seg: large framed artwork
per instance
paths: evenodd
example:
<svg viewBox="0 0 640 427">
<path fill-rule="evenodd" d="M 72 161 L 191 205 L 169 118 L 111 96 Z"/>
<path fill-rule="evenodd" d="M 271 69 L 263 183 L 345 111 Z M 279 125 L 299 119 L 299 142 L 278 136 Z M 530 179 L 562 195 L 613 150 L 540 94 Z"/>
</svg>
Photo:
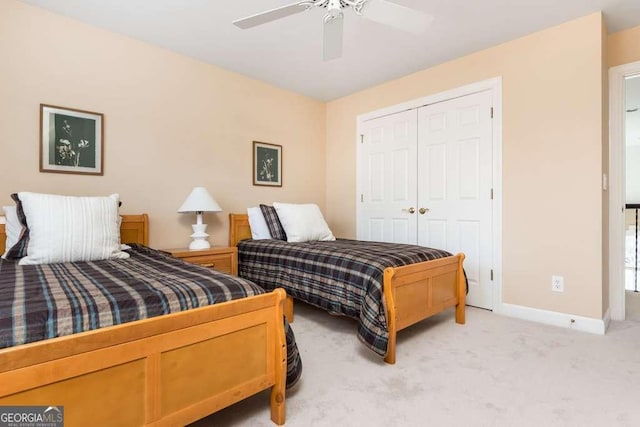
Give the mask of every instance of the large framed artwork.
<svg viewBox="0 0 640 427">
<path fill-rule="evenodd" d="M 279 145 L 253 141 L 253 185 L 282 187 L 282 146 Z"/>
<path fill-rule="evenodd" d="M 103 175 L 104 169 L 104 141 L 103 114 L 80 110 L 49 105 L 40 104 L 40 172 L 64 173 L 94 175 Z"/>
</svg>

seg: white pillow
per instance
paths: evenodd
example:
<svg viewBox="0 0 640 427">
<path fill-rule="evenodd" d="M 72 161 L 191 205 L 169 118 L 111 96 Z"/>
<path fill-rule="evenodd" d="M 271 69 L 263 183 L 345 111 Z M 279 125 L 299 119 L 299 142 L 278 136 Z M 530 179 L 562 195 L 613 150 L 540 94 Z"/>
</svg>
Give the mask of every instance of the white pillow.
<svg viewBox="0 0 640 427">
<path fill-rule="evenodd" d="M 21 235 L 23 227 L 18 218 L 16 210 L 16 206 L 3 206 L 2 208 L 4 212 L 5 222 L 5 229 L 6 237 L 5 248 L 5 252 L 2 256 L 4 259 L 8 250 L 16 244 Z"/>
<path fill-rule="evenodd" d="M 126 259 L 130 255 L 120 250 L 119 216 L 118 212 L 119 195 L 115 194 L 105 197 L 80 197 L 20 192 L 18 196 L 22 204 L 29 229 L 29 242 L 27 248 L 27 256 L 20 259 L 19 264 L 25 265 L 109 259 Z"/>
<path fill-rule="evenodd" d="M 279 219 L 286 233 L 288 242 L 325 241 L 333 241 L 335 238 L 328 226 L 319 208 L 316 204 L 291 204 L 274 202 L 273 205 L 276 210 Z"/>
<path fill-rule="evenodd" d="M 247 209 L 248 219 L 251 230 L 252 235 L 252 239 L 256 240 L 271 239 L 272 237 L 270 233 L 265 219 L 260 207 L 252 207 Z"/>
</svg>

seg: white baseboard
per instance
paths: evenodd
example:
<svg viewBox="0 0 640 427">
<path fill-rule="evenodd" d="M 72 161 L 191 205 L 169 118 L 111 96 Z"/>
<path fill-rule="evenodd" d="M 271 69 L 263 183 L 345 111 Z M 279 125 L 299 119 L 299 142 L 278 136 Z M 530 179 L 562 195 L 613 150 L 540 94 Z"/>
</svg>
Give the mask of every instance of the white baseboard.
<svg viewBox="0 0 640 427">
<path fill-rule="evenodd" d="M 497 314 L 540 323 L 556 326 L 597 334 L 604 335 L 609 323 L 611 317 L 608 310 L 603 319 L 599 319 L 573 315 L 569 314 L 538 309 L 517 305 L 502 303 L 493 312 Z"/>
</svg>

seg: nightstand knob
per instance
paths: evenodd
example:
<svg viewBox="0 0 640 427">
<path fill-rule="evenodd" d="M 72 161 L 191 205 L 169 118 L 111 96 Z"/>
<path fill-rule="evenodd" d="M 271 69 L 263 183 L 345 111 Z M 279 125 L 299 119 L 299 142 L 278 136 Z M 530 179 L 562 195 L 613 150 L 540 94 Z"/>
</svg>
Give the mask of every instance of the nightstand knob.
<svg viewBox="0 0 640 427">
<path fill-rule="evenodd" d="M 204 267 L 213 268 L 215 267 L 215 263 L 202 263 L 204 264 L 199 264 Z"/>
</svg>

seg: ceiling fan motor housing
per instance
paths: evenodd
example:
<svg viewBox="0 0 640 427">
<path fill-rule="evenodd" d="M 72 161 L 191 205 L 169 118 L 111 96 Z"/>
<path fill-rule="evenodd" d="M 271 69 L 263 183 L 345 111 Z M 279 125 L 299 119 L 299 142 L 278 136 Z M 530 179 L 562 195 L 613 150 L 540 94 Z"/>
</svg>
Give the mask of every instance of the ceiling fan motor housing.
<svg viewBox="0 0 640 427">
<path fill-rule="evenodd" d="M 350 5 L 343 0 L 339 0 L 340 6 L 342 8 L 350 7 L 348 6 Z"/>
<path fill-rule="evenodd" d="M 365 2 L 365 0 L 320 0 L 315 2 L 317 7 L 322 7 L 330 9 L 340 9 L 350 7 L 361 7 Z"/>
</svg>

